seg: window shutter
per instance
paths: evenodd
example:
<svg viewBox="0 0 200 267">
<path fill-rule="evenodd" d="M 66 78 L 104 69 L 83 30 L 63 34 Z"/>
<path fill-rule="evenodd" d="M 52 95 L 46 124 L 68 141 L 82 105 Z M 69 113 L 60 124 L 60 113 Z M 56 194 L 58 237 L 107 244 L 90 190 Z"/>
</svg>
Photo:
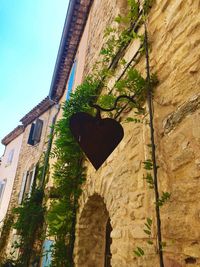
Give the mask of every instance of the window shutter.
<svg viewBox="0 0 200 267">
<path fill-rule="evenodd" d="M 69 100 L 70 96 L 70 94 L 72 91 L 74 83 L 75 78 L 76 66 L 76 61 L 74 61 L 71 71 L 68 82 L 68 87 L 67 91 L 66 100 Z"/>
<path fill-rule="evenodd" d="M 51 249 L 53 245 L 54 242 L 51 240 L 46 239 L 43 244 L 43 253 L 42 264 L 41 266 L 43 267 L 50 266 L 52 261 L 52 249 Z"/>
<path fill-rule="evenodd" d="M 7 164 L 11 164 L 13 159 L 14 151 L 14 149 L 12 149 L 9 153 L 7 161 Z"/>
<path fill-rule="evenodd" d="M 36 170 L 36 166 L 33 168 L 32 175 L 30 183 L 30 186 L 28 194 L 28 197 L 30 197 L 32 190 L 33 184 L 35 177 Z"/>
<path fill-rule="evenodd" d="M 1 199 L 3 191 L 3 184 L 1 180 L 0 182 L 0 199 Z"/>
<path fill-rule="evenodd" d="M 28 172 L 26 171 L 23 176 L 21 187 L 20 194 L 19 195 L 18 204 L 21 204 L 22 202 L 24 193 L 26 182 Z"/>
<path fill-rule="evenodd" d="M 38 143 L 40 141 L 42 130 L 43 125 L 43 121 L 39 119 L 37 119 L 35 125 L 33 132 L 33 136 L 32 139 L 36 142 L 34 143 Z"/>
<path fill-rule="evenodd" d="M 2 200 L 5 188 L 7 180 L 7 179 L 2 180 L 4 181 L 0 181 L 0 203 L 1 205 L 1 200 Z"/>
<path fill-rule="evenodd" d="M 29 135 L 28 142 L 26 142 L 30 145 L 34 145 L 34 141 L 32 137 L 33 137 L 34 127 L 35 129 L 35 125 L 36 124 L 32 123 Z"/>
</svg>

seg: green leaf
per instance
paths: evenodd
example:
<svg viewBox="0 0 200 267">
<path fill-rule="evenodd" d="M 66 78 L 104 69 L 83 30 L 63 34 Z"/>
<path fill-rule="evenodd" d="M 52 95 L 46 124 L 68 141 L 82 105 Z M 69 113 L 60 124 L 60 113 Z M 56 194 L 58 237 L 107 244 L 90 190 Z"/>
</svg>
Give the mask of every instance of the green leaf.
<svg viewBox="0 0 200 267">
<path fill-rule="evenodd" d="M 147 220 L 148 225 L 151 226 L 152 224 L 152 219 L 148 217 Z"/>
<path fill-rule="evenodd" d="M 153 165 L 152 160 L 148 159 L 143 162 L 144 166 L 145 169 L 148 170 L 152 170 L 153 169 Z"/>
<path fill-rule="evenodd" d="M 151 231 L 145 229 L 143 230 L 147 235 L 151 235 Z"/>
<path fill-rule="evenodd" d="M 137 247 L 136 251 L 135 249 L 134 251 L 135 255 L 139 257 L 143 256 L 144 254 L 144 252 L 142 248 L 141 247 Z"/>
<path fill-rule="evenodd" d="M 144 255 L 144 252 L 142 248 L 138 247 L 137 248 L 141 255 Z"/>
<path fill-rule="evenodd" d="M 136 250 L 134 250 L 135 255 L 139 257 L 142 255 Z"/>
<path fill-rule="evenodd" d="M 141 122 L 141 120 L 136 118 L 131 117 L 127 117 L 125 120 L 126 123 L 130 122 L 139 123 Z"/>
<path fill-rule="evenodd" d="M 150 231 L 151 229 L 151 228 L 146 222 L 145 225 Z"/>
</svg>

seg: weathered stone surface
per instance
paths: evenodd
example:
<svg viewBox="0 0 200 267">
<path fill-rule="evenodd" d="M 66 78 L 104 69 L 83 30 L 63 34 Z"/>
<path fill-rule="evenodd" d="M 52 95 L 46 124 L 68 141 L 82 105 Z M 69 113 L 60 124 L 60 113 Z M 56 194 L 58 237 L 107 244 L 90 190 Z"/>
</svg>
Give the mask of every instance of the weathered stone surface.
<svg viewBox="0 0 200 267">
<path fill-rule="evenodd" d="M 199 58 L 200 44 L 200 33 L 199 12 L 200 4 L 198 0 L 191 1 L 177 0 L 179 1 L 162 0 L 155 2 L 149 15 L 148 28 L 151 45 L 150 61 L 151 71 L 158 73 L 159 85 L 155 88 L 153 105 L 154 109 L 154 118 L 156 149 L 157 158 L 159 167 L 158 171 L 159 187 L 160 192 L 167 191 L 171 193 L 171 200 L 161 208 L 161 217 L 163 238 L 167 245 L 164 251 L 166 267 L 184 267 L 189 265 L 186 259 L 194 256 L 196 260 L 191 266 L 200 266 L 200 250 L 197 249 L 198 245 L 190 245 L 200 240 L 200 168 L 199 160 L 200 150 L 200 115 L 199 111 L 200 103 L 200 62 Z M 147 146 L 150 142 L 149 136 L 148 117 L 145 124 L 123 123 L 126 116 L 133 116 L 132 112 L 122 115 L 122 121 L 125 135 L 120 145 L 97 172 L 87 163 L 88 168 L 86 183 L 83 188 L 84 193 L 80 200 L 80 207 L 77 222 L 77 236 L 75 256 L 77 267 L 84 267 L 89 266 L 88 251 L 84 252 L 84 248 L 90 240 L 96 238 L 93 234 L 102 223 L 101 214 L 94 210 L 95 215 L 89 212 L 83 213 L 88 204 L 88 198 L 98 194 L 103 200 L 113 228 L 111 250 L 112 256 L 111 267 L 159 267 L 158 256 L 154 248 L 149 248 L 146 242 L 147 235 L 143 231 L 146 218 L 149 217 L 153 219 L 152 236 L 156 240 L 155 205 L 154 192 L 150 190 L 143 177 L 144 171 L 142 162 L 149 157 L 150 152 Z M 103 32 L 106 26 L 111 25 L 114 17 L 120 8 L 124 6 L 124 1 L 99 1 L 95 0 L 90 13 L 90 26 L 85 73 L 90 73 L 92 65 L 98 58 L 98 53 L 103 43 Z M 124 56 L 128 62 L 140 47 L 138 41 L 132 43 L 127 49 Z M 132 251 L 137 247 L 143 247 L 146 256 L 137 258 Z M 136 67 L 145 75 L 145 59 L 141 58 Z M 94 263 L 92 256 L 90 262 L 96 267 L 103 267 L 98 260 Z M 86 216 L 99 218 L 96 224 L 89 220 Z M 87 231 L 78 226 L 88 223 Z M 83 235 L 87 236 L 83 243 L 79 242 Z M 112 87 L 114 79 L 107 83 Z M 103 256 L 98 253 L 97 259 Z M 89 230 L 91 234 L 85 234 Z"/>
<path fill-rule="evenodd" d="M 175 128 L 177 124 L 178 124 L 188 115 L 189 115 L 194 112 L 200 108 L 200 95 L 195 95 L 188 101 L 181 106 L 172 114 L 164 121 L 164 128 L 166 133 L 168 133 L 173 129 Z"/>
<path fill-rule="evenodd" d="M 168 258 L 166 258 L 164 262 L 165 266 L 168 267 L 183 267 L 183 265 L 182 265 L 175 260 Z"/>
<path fill-rule="evenodd" d="M 190 256 L 195 258 L 199 258 L 200 244 L 196 243 L 197 244 L 192 244 L 188 247 L 185 247 L 183 251 L 185 255 Z"/>
</svg>

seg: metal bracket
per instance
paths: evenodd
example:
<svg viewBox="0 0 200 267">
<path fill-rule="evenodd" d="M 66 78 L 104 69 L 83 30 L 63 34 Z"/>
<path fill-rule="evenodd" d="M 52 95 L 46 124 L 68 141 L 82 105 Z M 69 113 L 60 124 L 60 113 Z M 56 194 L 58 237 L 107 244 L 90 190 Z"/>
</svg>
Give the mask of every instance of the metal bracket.
<svg viewBox="0 0 200 267">
<path fill-rule="evenodd" d="M 95 108 L 97 110 L 96 117 L 97 118 L 101 118 L 101 116 L 100 112 L 103 111 L 107 112 L 115 110 L 117 108 L 117 104 L 119 100 L 123 98 L 127 99 L 131 102 L 136 104 L 136 103 L 135 99 L 134 101 L 135 95 L 131 96 L 133 97 L 125 95 L 121 95 L 117 97 L 115 101 L 114 106 L 111 108 L 104 108 L 96 104 L 94 104 L 91 102 L 89 102 L 89 106 Z"/>
</svg>

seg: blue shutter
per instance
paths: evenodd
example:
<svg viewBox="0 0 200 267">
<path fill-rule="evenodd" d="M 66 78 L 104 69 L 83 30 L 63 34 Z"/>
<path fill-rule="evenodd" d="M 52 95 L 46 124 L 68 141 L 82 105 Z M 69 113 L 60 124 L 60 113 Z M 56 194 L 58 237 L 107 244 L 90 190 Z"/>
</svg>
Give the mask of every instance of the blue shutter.
<svg viewBox="0 0 200 267">
<path fill-rule="evenodd" d="M 43 252 L 42 267 L 46 267 L 50 266 L 52 258 L 51 246 L 53 245 L 53 241 L 51 240 L 46 239 L 43 244 Z"/>
<path fill-rule="evenodd" d="M 76 68 L 76 61 L 74 61 L 70 74 L 68 82 L 68 86 L 67 91 L 66 100 L 69 100 L 70 96 L 70 94 L 72 91 L 74 83 Z"/>
</svg>

